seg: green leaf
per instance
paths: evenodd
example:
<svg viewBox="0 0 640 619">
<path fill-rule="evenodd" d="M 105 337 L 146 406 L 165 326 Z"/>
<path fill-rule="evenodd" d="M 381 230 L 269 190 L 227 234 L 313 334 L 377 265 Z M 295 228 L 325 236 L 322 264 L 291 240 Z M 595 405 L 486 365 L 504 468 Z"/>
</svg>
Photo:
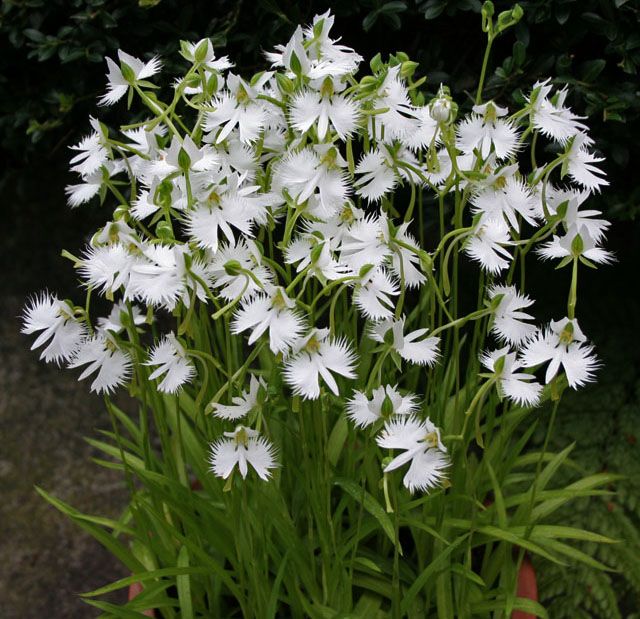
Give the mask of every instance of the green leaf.
<svg viewBox="0 0 640 619">
<path fill-rule="evenodd" d="M 44 41 L 45 35 L 41 32 L 32 28 L 28 28 L 23 31 L 23 34 L 29 39 L 37 43 Z"/>
<path fill-rule="evenodd" d="M 557 564 L 563 564 L 563 562 L 548 552 L 540 545 L 527 539 L 522 535 L 518 535 L 512 530 L 504 530 L 498 527 L 492 526 L 486 526 L 477 528 L 477 533 L 484 535 L 492 539 L 506 542 L 526 549 L 533 553 L 543 557 Z M 478 540 L 477 544 L 481 544 Z"/>
<path fill-rule="evenodd" d="M 190 575 L 188 573 L 176 576 L 176 584 L 181 612 L 182 619 L 193 619 L 194 617 L 192 602 Z M 179 568 L 189 568 L 189 554 L 186 546 L 182 546 L 178 554 L 178 558 L 177 563 Z"/>
<path fill-rule="evenodd" d="M 606 61 L 603 59 L 598 59 L 586 62 L 582 66 L 582 79 L 584 82 L 591 83 L 595 81 L 596 79 L 604 69 L 606 65 Z"/>
<path fill-rule="evenodd" d="M 88 521 L 88 517 L 64 502 L 49 494 L 41 488 L 36 485 L 35 489 L 42 497 L 54 507 L 75 521 L 80 527 L 91 535 L 128 568 L 131 572 L 140 571 L 145 571 L 144 567 L 122 543 L 104 530 L 103 528 Z"/>
<path fill-rule="evenodd" d="M 423 9 L 423 15 L 426 20 L 430 20 L 434 19 L 438 17 L 442 14 L 446 7 L 446 0 L 431 0 L 427 2 Z"/>
<path fill-rule="evenodd" d="M 268 618 L 276 618 L 278 603 L 278 593 L 284 576 L 288 561 L 289 553 L 289 549 L 287 551 L 282 559 L 272 586 L 268 606 L 265 615 Z"/>
<path fill-rule="evenodd" d="M 506 529 L 508 525 L 505 504 L 500 485 L 498 481 L 493 468 L 489 460 L 487 458 L 485 462 L 489 473 L 492 485 L 494 496 L 494 500 L 498 517 L 498 523 L 501 528 Z"/>
<path fill-rule="evenodd" d="M 565 556 L 574 561 L 577 561 L 596 569 L 604 571 L 611 571 L 613 569 L 598 561 L 591 556 L 573 546 L 560 542 L 554 539 L 544 538 L 535 538 L 540 545 L 554 552 Z"/>
<path fill-rule="evenodd" d="M 367 492 L 359 485 L 350 479 L 342 478 L 338 478 L 334 480 L 334 484 L 337 485 L 347 492 L 353 499 L 362 504 L 366 511 L 377 520 L 384 532 L 390 540 L 397 548 L 400 555 L 404 554 L 400 543 L 396 539 L 394 527 L 389 516 L 372 495 Z"/>
<path fill-rule="evenodd" d="M 401 613 L 406 613 L 411 606 L 415 597 L 425 585 L 433 575 L 435 575 L 448 560 L 451 553 L 455 550 L 469 537 L 470 533 L 466 533 L 460 537 L 454 542 L 449 545 L 446 549 L 438 554 L 434 558 L 423 572 L 418 576 L 409 589 L 404 595 L 401 604 Z"/>
<path fill-rule="evenodd" d="M 348 434 L 348 424 L 346 419 L 342 414 L 336 422 L 329 437 L 328 443 L 326 449 L 327 453 L 327 457 L 331 465 L 335 467 L 342 451 Z"/>
<path fill-rule="evenodd" d="M 548 619 L 548 614 L 546 610 L 540 603 L 530 599 L 517 597 L 513 602 L 513 609 L 534 615 L 544 619 Z M 496 599 L 489 601 L 480 601 L 474 604 L 474 614 L 487 613 L 495 611 L 499 614 L 504 611 L 506 602 L 505 597 L 501 596 Z"/>
<path fill-rule="evenodd" d="M 157 580 L 162 578 L 189 574 L 208 575 L 211 571 L 203 567 L 189 567 L 185 568 L 173 567 L 148 571 L 138 572 L 92 591 L 80 594 L 81 597 L 98 597 L 129 586 L 135 583 L 142 583 L 151 580 Z"/>
<path fill-rule="evenodd" d="M 516 41 L 513 46 L 513 50 L 512 54 L 514 63 L 517 68 L 521 67 L 524 63 L 526 55 L 526 48 L 525 44 L 521 41 Z"/>
</svg>

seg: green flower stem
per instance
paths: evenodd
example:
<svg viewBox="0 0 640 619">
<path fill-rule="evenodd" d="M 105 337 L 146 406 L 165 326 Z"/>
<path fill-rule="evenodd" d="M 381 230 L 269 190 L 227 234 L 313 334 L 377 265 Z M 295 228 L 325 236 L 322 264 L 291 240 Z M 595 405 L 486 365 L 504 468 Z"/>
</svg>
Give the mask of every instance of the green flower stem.
<svg viewBox="0 0 640 619">
<path fill-rule="evenodd" d="M 575 320 L 575 310 L 577 302 L 578 269 L 579 259 L 574 257 L 572 267 L 572 276 L 569 294 L 567 309 L 567 315 L 570 320 Z"/>
<path fill-rule="evenodd" d="M 476 105 L 480 105 L 482 102 L 482 96 L 486 74 L 492 46 L 495 36 L 493 33 L 488 33 L 487 44 L 485 50 L 478 86 L 475 102 Z"/>
<path fill-rule="evenodd" d="M 493 313 L 493 309 L 489 308 L 488 309 L 480 310 L 467 315 L 440 326 L 433 330 L 430 334 L 430 336 L 434 336 L 450 328 L 455 327 L 460 327 L 467 323 L 468 321 L 473 320 L 477 320 L 482 317 L 490 315 Z"/>
<path fill-rule="evenodd" d="M 241 375 L 243 375 L 251 364 L 260 353 L 264 347 L 266 343 L 264 340 L 256 344 L 249 354 L 245 362 L 223 385 L 216 393 L 211 400 L 211 402 L 219 402 L 221 396 L 225 394 L 229 388 L 231 384 L 235 383 Z"/>
</svg>

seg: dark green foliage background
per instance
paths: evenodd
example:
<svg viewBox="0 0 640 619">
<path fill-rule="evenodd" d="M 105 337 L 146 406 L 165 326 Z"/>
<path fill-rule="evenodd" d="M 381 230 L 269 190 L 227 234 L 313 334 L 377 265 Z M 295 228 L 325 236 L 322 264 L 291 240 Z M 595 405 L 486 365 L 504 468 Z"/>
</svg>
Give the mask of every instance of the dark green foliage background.
<svg viewBox="0 0 640 619">
<path fill-rule="evenodd" d="M 104 90 L 104 57 L 122 48 L 135 55 L 160 54 L 169 66 L 177 59 L 178 40 L 209 36 L 229 53 L 244 72 L 263 68 L 262 51 L 287 39 L 296 23 L 308 23 L 313 15 L 330 8 L 336 13 L 336 29 L 347 44 L 357 49 L 368 59 L 378 51 L 386 53 L 402 50 L 418 61 L 432 91 L 442 82 L 449 84 L 458 99 L 475 86 L 485 41 L 479 26 L 480 0 L 358 0 L 331 3 L 293 0 L 195 0 L 2 0 L 0 15 L 1 50 L 0 59 L 0 145 L 5 164 L 0 172 L 0 186 L 11 184 L 26 192 L 34 171 L 61 169 L 67 159 L 66 145 L 77 140 L 85 129 L 88 115 L 95 112 L 96 96 Z M 640 63 L 640 2 L 636 0 L 534 0 L 521 2 L 526 14 L 515 30 L 498 42 L 493 58 L 487 94 L 507 103 L 538 78 L 553 76 L 572 85 L 572 106 L 589 117 L 599 147 L 605 156 L 613 189 L 606 192 L 608 216 L 624 219 L 637 215 L 640 189 L 625 169 L 640 153 L 637 141 L 640 106 L 638 71 Z M 511 7 L 513 2 L 496 2 L 497 11 Z"/>
<path fill-rule="evenodd" d="M 177 52 L 180 39 L 196 40 L 207 35 L 247 73 L 265 68 L 261 52 L 287 40 L 295 26 L 330 8 L 336 15 L 336 32 L 368 60 L 380 50 L 385 55 L 402 49 L 418 62 L 432 93 L 442 81 L 450 86 L 456 100 L 471 103 L 486 41 L 480 29 L 480 0 L 352 0 L 332 3 L 301 0 L 2 0 L 0 12 L 0 185 L 6 229 L 0 251 L 6 291 L 22 294 L 48 285 L 66 295 L 74 291 L 73 270 L 58 257 L 59 248 L 78 249 L 81 235 L 89 235 L 102 221 L 100 209 L 92 206 L 71 212 L 65 204 L 63 187 L 76 179 L 67 172 L 70 146 L 87 132 L 89 115 L 98 113 L 114 126 L 122 117 L 123 108 L 97 110 L 96 99 L 105 89 L 105 55 L 114 56 L 118 48 L 142 57 L 160 54 L 169 74 L 180 59 Z M 583 329 L 592 337 L 605 363 L 599 385 L 570 396 L 555 439 L 561 447 L 577 439 L 576 462 L 588 470 L 618 470 L 630 476 L 615 499 L 596 505 L 592 502 L 565 515 L 582 527 L 629 540 L 600 558 L 622 571 L 621 575 L 604 575 L 574 567 L 560 575 L 551 570 L 542 578 L 543 596 L 553 617 L 576 616 L 631 617 L 640 604 L 640 536 L 635 531 L 640 523 L 639 384 L 638 305 L 630 303 L 637 279 L 640 185 L 634 167 L 640 160 L 640 0 L 534 0 L 521 2 L 525 18 L 494 45 L 486 94 L 507 105 L 519 99 L 535 80 L 553 76 L 571 85 L 571 106 L 587 117 L 612 185 L 590 203 L 615 221 L 608 246 L 618 254 L 619 264 L 585 276 L 578 311 Z M 549 290 L 544 264 L 531 291 L 544 318 L 557 318 L 564 309 L 552 305 L 566 293 Z M 497 11 L 512 7 L 512 2 L 495 2 Z"/>
<path fill-rule="evenodd" d="M 67 172 L 68 146 L 78 141 L 87 130 L 88 115 L 97 113 L 96 98 L 105 88 L 105 55 L 114 56 L 119 47 L 137 56 L 161 55 L 169 72 L 177 61 L 178 40 L 209 37 L 236 61 L 241 72 L 251 72 L 265 67 L 261 52 L 287 40 L 296 24 L 309 22 L 314 14 L 330 8 L 336 15 L 336 32 L 368 60 L 377 52 L 404 51 L 421 63 L 421 72 L 428 77 L 427 87 L 434 92 L 442 81 L 450 86 L 458 102 L 474 89 L 484 47 L 484 36 L 480 29 L 480 0 L 354 0 L 329 3 L 312 0 L 54 0 L 2 0 L 0 14 L 0 150 L 4 164 L 0 170 L 0 184 L 6 217 L 12 221 L 13 234 L 3 242 L 0 257 L 11 264 L 29 246 L 30 261 L 7 279 L 10 287 L 23 291 L 34 279 L 64 286 L 71 284 L 52 263 L 52 247 L 77 245 L 78 229 L 87 234 L 100 217 L 93 208 L 72 214 L 64 205 L 63 187 L 74 178 Z M 523 0 L 524 20 L 495 44 L 486 93 L 508 105 L 537 79 L 554 76 L 572 85 L 571 103 L 578 112 L 588 116 L 592 132 L 605 158 L 611 186 L 601 200 L 603 209 L 611 219 L 633 220 L 640 209 L 640 187 L 627 167 L 640 159 L 637 141 L 640 111 L 638 68 L 640 61 L 640 0 Z M 123 105 L 114 110 L 100 110 L 108 122 L 116 124 Z M 508 9 L 514 3 L 496 1 L 496 11 Z"/>
</svg>

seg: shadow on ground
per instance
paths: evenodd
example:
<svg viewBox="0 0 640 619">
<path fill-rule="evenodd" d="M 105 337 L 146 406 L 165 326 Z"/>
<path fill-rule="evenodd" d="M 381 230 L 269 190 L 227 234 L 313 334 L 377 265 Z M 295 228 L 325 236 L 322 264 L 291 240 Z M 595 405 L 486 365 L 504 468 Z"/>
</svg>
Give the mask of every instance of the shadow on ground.
<svg viewBox="0 0 640 619">
<path fill-rule="evenodd" d="M 127 575 L 124 568 L 101 546 L 66 517 L 51 507 L 36 493 L 34 486 L 38 485 L 84 512 L 118 516 L 126 501 L 126 490 L 120 475 L 92 464 L 89 459 L 96 454 L 82 437 L 96 435 L 96 428 L 107 427 L 109 422 L 101 398 L 88 395 L 88 384 L 76 382 L 77 375 L 39 362 L 37 353 L 28 351 L 28 339 L 19 334 L 19 315 L 24 300 L 16 295 L 0 300 L 0 495 L 2 499 L 0 503 L 0 614 L 3 619 L 27 619 L 44 618 L 82 619 L 96 616 L 97 612 L 83 602 L 77 595 Z"/>
</svg>

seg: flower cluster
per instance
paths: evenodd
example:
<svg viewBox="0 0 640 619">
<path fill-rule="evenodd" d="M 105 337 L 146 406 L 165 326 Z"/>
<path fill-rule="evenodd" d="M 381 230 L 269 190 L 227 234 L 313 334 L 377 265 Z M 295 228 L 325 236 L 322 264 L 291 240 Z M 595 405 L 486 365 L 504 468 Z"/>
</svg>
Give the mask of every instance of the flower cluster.
<svg viewBox="0 0 640 619">
<path fill-rule="evenodd" d="M 494 336 L 499 348 L 482 352 L 480 360 L 499 395 L 525 407 L 537 404 L 543 390 L 533 371 L 548 363 L 543 380 L 549 384 L 562 369 L 573 388 L 591 380 L 597 361 L 575 318 L 577 265 L 609 262 L 613 256 L 601 247 L 608 224 L 597 211 L 581 208 L 587 197 L 607 184 L 585 123 L 566 106 L 567 88 L 555 89 L 550 80 L 535 84 L 522 108 L 513 112 L 493 101 L 479 102 L 463 117 L 444 86 L 429 100 L 414 77 L 418 65 L 399 53 L 384 64 L 378 55 L 370 62 L 371 73 L 359 77 L 363 57 L 330 36 L 334 17 L 325 12 L 266 57 L 271 68 L 248 78 L 237 75 L 228 57 L 217 58 L 209 40 L 182 44 L 182 54 L 189 67 L 173 84 L 172 103 L 164 103 L 150 81 L 162 68 L 157 57 L 145 62 L 122 52 L 108 62 L 107 89 L 99 104 L 112 106 L 126 96 L 145 105 L 149 119 L 115 132 L 91 117 L 89 134 L 75 146 L 70 168 L 80 179 L 65 190 L 73 208 L 112 195 L 118 207 L 74 263 L 85 286 L 114 304 L 109 316 L 93 322 L 89 302 L 79 307 L 43 292 L 24 308 L 24 333 L 39 333 L 33 347 L 43 347 L 43 359 L 85 368 L 79 378 L 94 374 L 93 391 L 108 393 L 134 379 L 152 381 L 159 392 L 172 394 L 189 385 L 207 397 L 208 411 L 223 422 L 244 422 L 211 445 L 213 473 L 227 479 L 236 466 L 245 478 L 249 463 L 264 480 L 275 466 L 275 450 L 268 437 L 259 434 L 269 383 L 278 372 L 295 398 L 310 401 L 332 397 L 358 428 L 373 428 L 379 448 L 405 450 L 384 468 L 387 473 L 410 462 L 403 484 L 410 490 L 429 490 L 443 481 L 449 461 L 447 449 L 419 397 L 402 386 L 402 367 L 422 366 L 423 377 L 453 354 L 445 336 L 469 322 L 480 328 L 479 342 Z M 567 316 L 540 329 L 526 311 L 534 302 L 515 286 L 516 266 L 534 246 L 539 256 L 574 268 Z M 450 297 L 452 255 L 476 262 L 484 275 L 483 306 L 468 316 L 457 315 Z M 441 237 L 431 246 L 421 221 L 437 217 L 449 196 L 456 197 L 449 230 L 443 209 Z M 214 396 L 201 368 L 227 385 Z M 546 139 L 554 157 L 537 162 Z M 388 381 L 390 361 L 400 373 Z M 529 144 L 531 157 L 520 157 Z"/>
</svg>

